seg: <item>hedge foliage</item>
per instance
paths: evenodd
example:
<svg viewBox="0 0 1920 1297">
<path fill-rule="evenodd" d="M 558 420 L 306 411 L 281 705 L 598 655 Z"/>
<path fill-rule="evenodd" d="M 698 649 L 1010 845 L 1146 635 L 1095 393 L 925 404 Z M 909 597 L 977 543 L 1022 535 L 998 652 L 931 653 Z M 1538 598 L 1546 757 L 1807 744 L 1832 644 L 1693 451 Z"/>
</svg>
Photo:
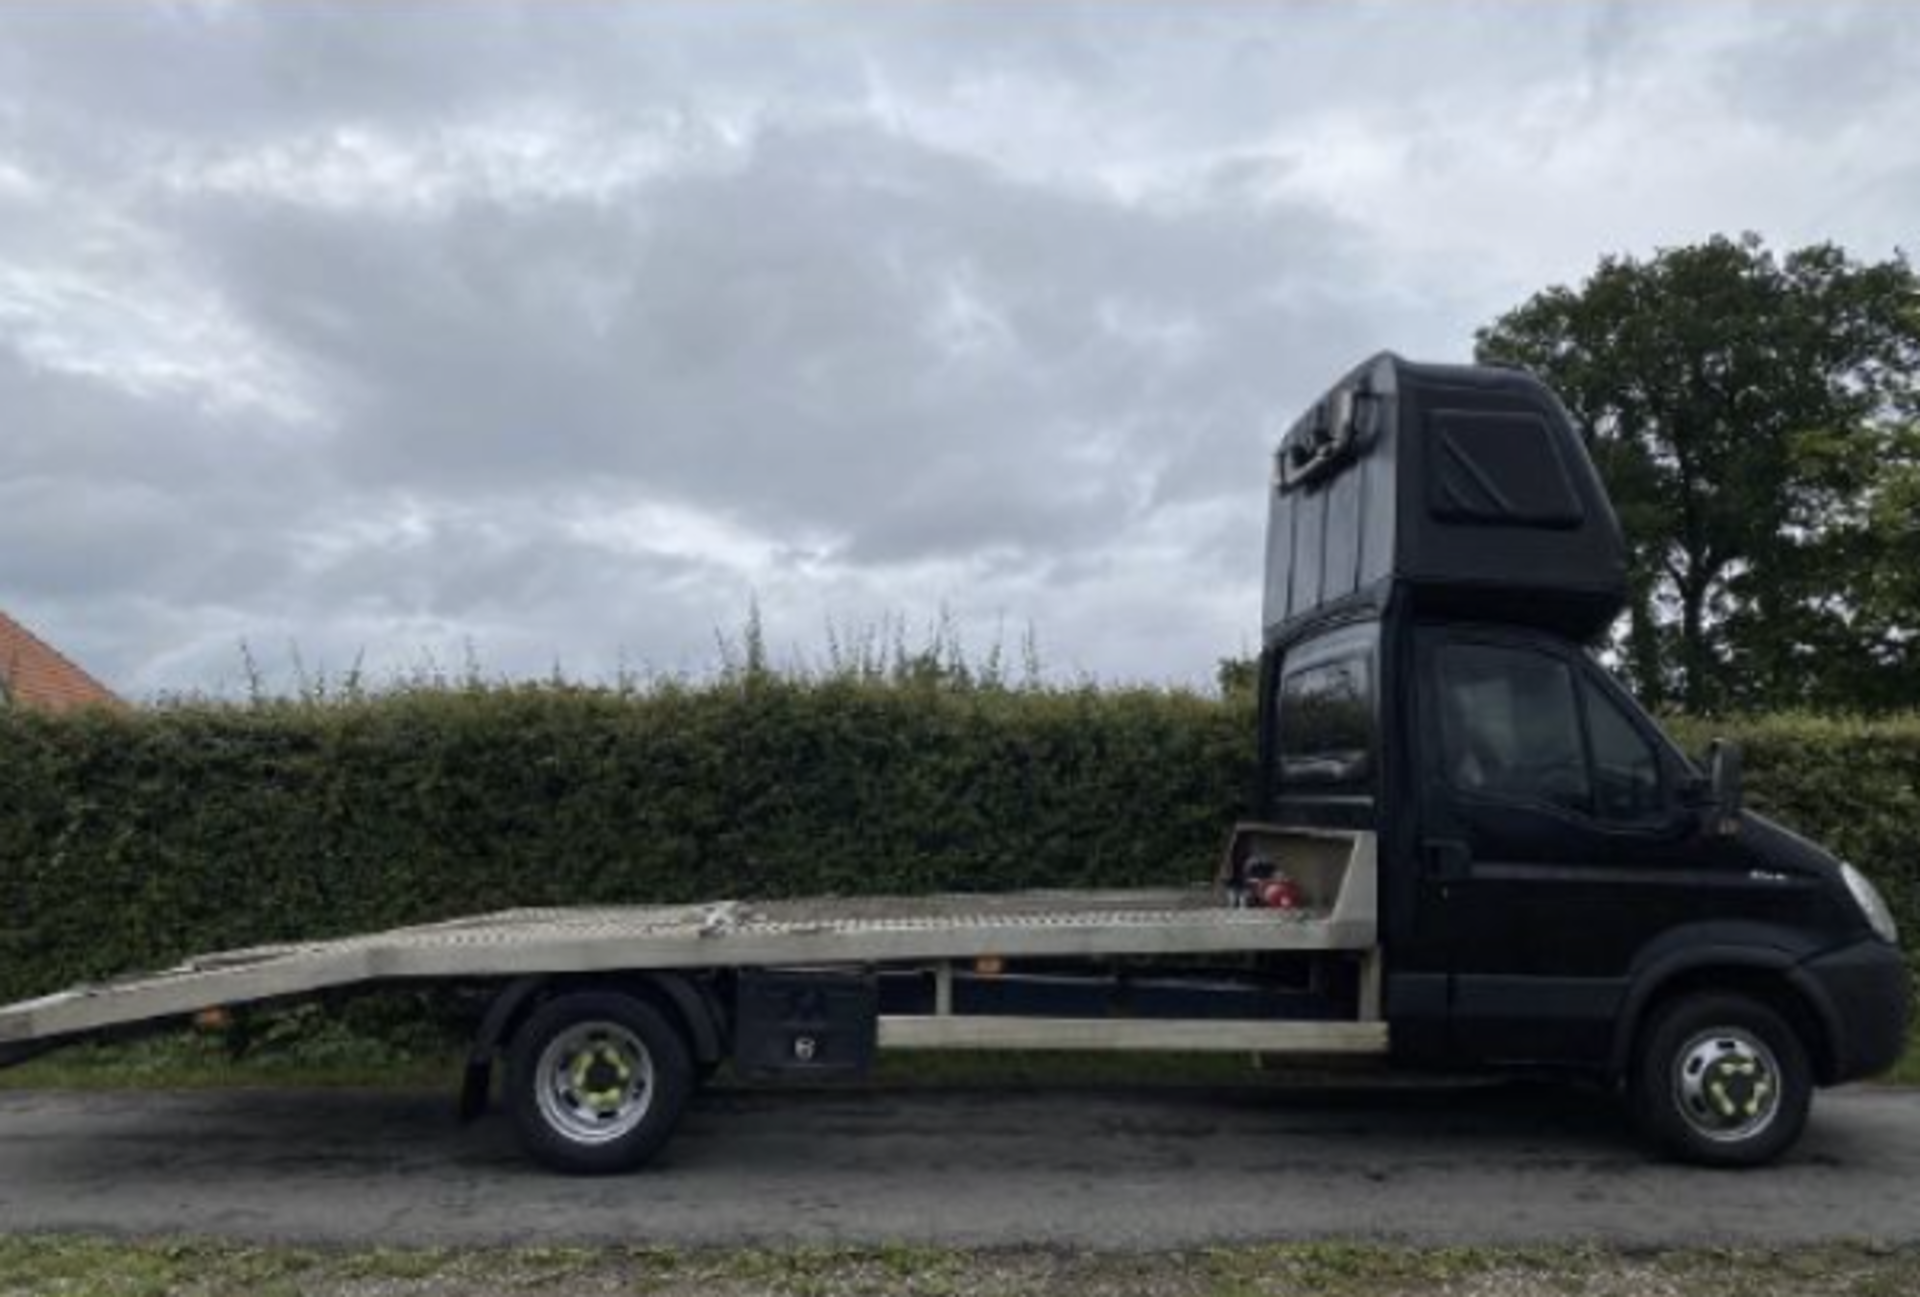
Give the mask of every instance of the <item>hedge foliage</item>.
<svg viewBox="0 0 1920 1297">
<path fill-rule="evenodd" d="M 1240 801 L 1250 726 L 1226 707 L 1189 694 L 1151 692 L 962 690 L 855 682 L 800 684 L 766 676 L 699 689 L 664 688 L 637 695 L 548 686 L 413 692 L 345 703 L 191 706 L 64 720 L 0 715 L 0 995 L 10 998 L 207 949 L 353 931 L 503 907 L 837 893 L 1131 884 L 1203 876 Z"/>
<path fill-rule="evenodd" d="M 171 706 L 60 719 L 0 711 L 0 1000 L 216 948 L 348 932 L 510 906 L 695 900 L 711 897 L 1155 884 L 1204 877 L 1250 786 L 1255 730 L 1246 702 L 1148 690 L 1021 690 L 758 677 L 626 693 L 555 686 L 421 690 L 343 701 Z M 1751 799 L 1877 874 L 1913 933 L 1920 930 L 1920 719 L 1859 723 L 1783 717 L 1719 727 L 1746 742 Z M 1680 726 L 1692 746 L 1705 731 Z"/>
</svg>

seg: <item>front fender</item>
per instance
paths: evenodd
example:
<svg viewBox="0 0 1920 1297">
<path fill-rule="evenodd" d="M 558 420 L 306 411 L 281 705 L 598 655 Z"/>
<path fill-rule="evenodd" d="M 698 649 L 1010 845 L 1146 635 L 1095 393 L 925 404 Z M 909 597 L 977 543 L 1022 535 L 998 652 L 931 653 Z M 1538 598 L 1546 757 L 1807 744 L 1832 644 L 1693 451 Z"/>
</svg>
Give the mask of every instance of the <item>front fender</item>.
<svg viewBox="0 0 1920 1297">
<path fill-rule="evenodd" d="M 1686 977 L 1718 971 L 1777 976 L 1800 996 L 1830 1039 L 1836 1026 L 1832 1006 L 1801 968 L 1804 961 L 1820 953 L 1823 946 L 1803 931 L 1781 926 L 1741 921 L 1714 921 L 1672 929 L 1650 943 L 1637 955 L 1629 972 L 1628 987 L 1616 1019 L 1609 1074 L 1616 1079 L 1628 1073 L 1635 1036 L 1649 1006 L 1665 990 Z"/>
</svg>

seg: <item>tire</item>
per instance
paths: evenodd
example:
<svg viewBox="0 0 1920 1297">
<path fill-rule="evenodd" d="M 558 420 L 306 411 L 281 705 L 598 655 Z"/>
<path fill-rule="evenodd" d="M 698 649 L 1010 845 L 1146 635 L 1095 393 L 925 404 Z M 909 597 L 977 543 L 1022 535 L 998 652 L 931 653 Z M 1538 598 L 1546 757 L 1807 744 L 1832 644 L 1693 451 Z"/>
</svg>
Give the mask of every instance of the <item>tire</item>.
<svg viewBox="0 0 1920 1297">
<path fill-rule="evenodd" d="M 547 1167 L 569 1174 L 606 1175 L 635 1170 L 654 1158 L 672 1134 L 696 1084 L 686 1041 L 656 1008 L 626 995 L 610 992 L 582 992 L 559 997 L 539 1007 L 516 1032 L 509 1052 L 506 1103 L 519 1139 L 530 1156 Z"/>
<path fill-rule="evenodd" d="M 1752 1167 L 1772 1162 L 1799 1139 L 1808 1117 L 1814 1085 L 1806 1047 L 1789 1023 L 1769 1005 L 1744 995 L 1712 992 L 1686 996 L 1661 1009 L 1647 1026 L 1635 1056 L 1632 1083 L 1635 1114 L 1642 1131 L 1664 1151 L 1679 1160 L 1712 1167 Z"/>
</svg>

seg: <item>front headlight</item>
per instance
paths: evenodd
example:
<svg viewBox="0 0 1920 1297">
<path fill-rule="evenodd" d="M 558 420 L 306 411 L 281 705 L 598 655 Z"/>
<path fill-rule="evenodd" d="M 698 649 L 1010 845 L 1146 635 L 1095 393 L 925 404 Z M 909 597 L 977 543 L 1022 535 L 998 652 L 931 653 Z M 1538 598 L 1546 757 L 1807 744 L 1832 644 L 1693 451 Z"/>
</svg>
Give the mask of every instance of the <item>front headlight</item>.
<svg viewBox="0 0 1920 1297">
<path fill-rule="evenodd" d="M 1889 944 L 1898 944 L 1897 926 L 1890 910 L 1878 889 L 1865 875 L 1851 865 L 1841 864 L 1842 875 L 1849 890 L 1874 933 Z"/>
</svg>

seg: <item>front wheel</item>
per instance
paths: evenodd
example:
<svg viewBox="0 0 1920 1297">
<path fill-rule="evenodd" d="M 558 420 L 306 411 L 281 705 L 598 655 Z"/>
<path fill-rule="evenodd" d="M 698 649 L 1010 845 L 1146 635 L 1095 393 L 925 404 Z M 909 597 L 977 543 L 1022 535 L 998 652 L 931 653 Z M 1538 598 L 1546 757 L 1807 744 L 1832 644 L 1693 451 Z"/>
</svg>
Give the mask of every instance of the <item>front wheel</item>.
<svg viewBox="0 0 1920 1297">
<path fill-rule="evenodd" d="M 1707 1166 L 1738 1167 L 1761 1165 L 1781 1156 L 1799 1137 L 1807 1121 L 1814 1084 L 1805 1046 L 1788 1022 L 1767 1004 L 1742 995 L 1706 992 L 1681 999 L 1661 1010 L 1645 1032 L 1636 1058 L 1633 1087 L 1636 1115 L 1643 1130 L 1667 1152 L 1685 1161 Z"/>
<path fill-rule="evenodd" d="M 695 1086 L 693 1066 L 683 1037 L 655 1008 L 630 996 L 608 992 L 585 992 L 558 997 L 537 1009 L 514 1036 L 509 1058 L 507 1106 L 521 1142 L 531 1156 L 553 1169 L 576 1174 L 612 1174 L 636 1169 L 654 1157 L 669 1138 Z"/>
</svg>

